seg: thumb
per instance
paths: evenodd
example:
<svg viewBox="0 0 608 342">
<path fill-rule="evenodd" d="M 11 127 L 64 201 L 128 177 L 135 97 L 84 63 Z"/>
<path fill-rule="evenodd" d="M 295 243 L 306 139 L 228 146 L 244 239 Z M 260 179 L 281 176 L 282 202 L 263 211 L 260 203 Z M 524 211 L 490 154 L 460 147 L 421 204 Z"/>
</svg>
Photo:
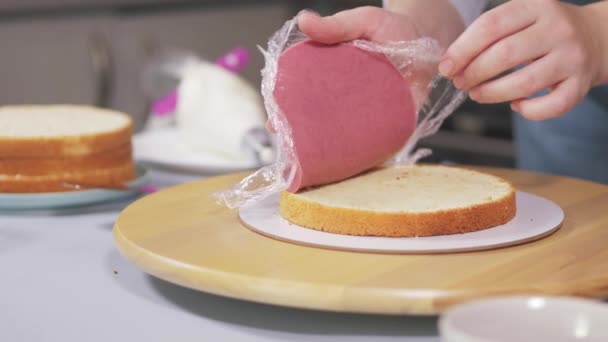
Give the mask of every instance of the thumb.
<svg viewBox="0 0 608 342">
<path fill-rule="evenodd" d="M 326 17 L 321 17 L 316 14 L 309 12 L 302 12 L 298 17 L 298 25 L 302 32 L 313 40 L 327 44 L 331 44 L 358 39 L 365 39 L 372 40 L 376 31 L 381 25 L 385 14 L 383 10 L 376 7 L 369 6 L 367 7 L 361 7 L 340 12 L 334 15 Z"/>
</svg>

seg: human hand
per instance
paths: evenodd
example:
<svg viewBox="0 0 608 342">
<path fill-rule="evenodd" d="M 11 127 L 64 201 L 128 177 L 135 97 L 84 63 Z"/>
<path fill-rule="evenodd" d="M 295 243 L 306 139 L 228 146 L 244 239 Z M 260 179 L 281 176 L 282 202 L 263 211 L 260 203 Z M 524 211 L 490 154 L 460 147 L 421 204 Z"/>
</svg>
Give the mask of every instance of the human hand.
<svg viewBox="0 0 608 342">
<path fill-rule="evenodd" d="M 400 14 L 388 11 L 377 7 L 367 6 L 343 11 L 327 17 L 321 17 L 314 13 L 310 12 L 302 12 L 298 17 L 298 25 L 302 32 L 312 39 L 319 42 L 327 44 L 332 44 L 359 39 L 363 39 L 381 43 L 396 41 L 411 40 L 419 37 L 420 33 L 414 22 L 408 18 L 405 14 Z"/>
<path fill-rule="evenodd" d="M 380 8 L 368 6 L 370 7 L 360 7 L 343 11 L 327 17 L 322 17 L 314 13 L 305 11 L 300 13 L 297 18 L 297 22 L 300 29 L 303 33 L 311 39 L 326 44 L 334 44 L 359 39 L 363 39 L 380 43 L 395 41 L 411 40 L 420 37 L 415 24 L 404 15 L 395 13 Z M 267 120 L 266 127 L 269 131 L 274 132 L 272 125 Z"/>
<path fill-rule="evenodd" d="M 471 98 L 481 103 L 511 102 L 511 108 L 531 120 L 541 120 L 563 115 L 583 99 L 590 88 L 598 83 L 601 50 L 593 37 L 602 32 L 591 32 L 585 12 L 582 7 L 566 4 L 553 0 L 512 0 L 480 16 L 448 49 L 439 67 L 442 74 L 453 79 L 458 88 L 468 90 Z M 539 97 L 527 98 L 546 88 L 550 93 Z M 502 76 L 505 71 L 524 65 L 524 67 Z"/>
</svg>

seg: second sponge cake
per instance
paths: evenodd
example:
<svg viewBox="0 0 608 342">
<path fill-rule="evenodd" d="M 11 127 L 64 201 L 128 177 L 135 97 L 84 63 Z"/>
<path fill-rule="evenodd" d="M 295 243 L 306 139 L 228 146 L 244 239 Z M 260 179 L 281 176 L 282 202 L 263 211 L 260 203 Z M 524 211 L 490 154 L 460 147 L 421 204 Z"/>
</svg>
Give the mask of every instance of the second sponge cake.
<svg viewBox="0 0 608 342">
<path fill-rule="evenodd" d="M 87 187 L 110 187 L 125 183 L 135 178 L 135 168 L 132 156 L 131 136 L 132 132 L 132 121 L 128 115 L 118 112 L 98 108 L 83 106 L 53 105 L 55 106 L 12 106 L 0 107 L 0 192 L 57 192 L 74 190 L 78 184 Z"/>
</svg>

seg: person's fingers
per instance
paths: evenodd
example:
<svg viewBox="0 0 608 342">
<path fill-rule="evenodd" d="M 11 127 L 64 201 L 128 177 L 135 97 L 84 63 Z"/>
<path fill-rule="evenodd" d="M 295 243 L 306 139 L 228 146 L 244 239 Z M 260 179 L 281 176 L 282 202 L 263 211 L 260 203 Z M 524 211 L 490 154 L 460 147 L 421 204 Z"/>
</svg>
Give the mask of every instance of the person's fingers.
<svg viewBox="0 0 608 342">
<path fill-rule="evenodd" d="M 327 44 L 331 44 L 358 39 L 372 39 L 376 30 L 383 22 L 384 14 L 382 9 L 375 7 L 360 7 L 354 9 L 343 11 L 328 17 L 321 17 L 313 13 L 307 12 L 301 13 L 298 17 L 298 25 L 302 32 L 312 39 L 319 42 Z"/>
<path fill-rule="evenodd" d="M 528 119 L 536 121 L 548 119 L 564 115 L 578 103 L 581 97 L 579 84 L 577 79 L 573 78 L 569 78 L 556 85 L 549 94 L 539 97 L 527 99 L 522 99 L 514 101 L 510 104 L 512 109 Z"/>
<path fill-rule="evenodd" d="M 546 39 L 546 32 L 543 32 L 535 25 L 524 30 L 507 37 L 497 42 L 479 55 L 454 79 L 455 85 L 460 89 L 468 90 L 489 80 L 513 68 L 537 59 L 549 53 L 551 49 Z"/>
<path fill-rule="evenodd" d="M 478 55 L 483 51 L 496 42 L 506 37 L 524 29 L 532 25 L 536 20 L 536 16 L 535 12 L 527 9 L 524 1 L 519 1 L 513 0 L 497 7 L 483 14 L 465 30 L 463 34 L 452 43 L 446 52 L 439 66 L 440 73 L 446 77 L 450 78 L 458 74 Z"/>
<path fill-rule="evenodd" d="M 497 79 L 482 84 L 470 90 L 469 94 L 472 99 L 480 103 L 493 103 L 506 102 L 529 97 L 542 90 L 550 87 L 565 79 L 568 75 L 567 68 L 565 68 L 558 53 L 551 53 L 543 57 L 518 70 Z"/>
</svg>

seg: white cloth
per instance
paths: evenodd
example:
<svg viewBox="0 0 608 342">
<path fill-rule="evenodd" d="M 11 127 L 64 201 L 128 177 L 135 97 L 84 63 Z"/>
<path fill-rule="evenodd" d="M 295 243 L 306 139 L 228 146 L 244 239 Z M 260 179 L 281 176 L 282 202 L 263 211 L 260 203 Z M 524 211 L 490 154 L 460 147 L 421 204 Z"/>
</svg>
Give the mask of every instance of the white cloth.
<svg viewBox="0 0 608 342">
<path fill-rule="evenodd" d="M 484 9 L 488 4 L 489 0 L 448 0 L 460 14 L 466 26 L 468 26 L 482 13 Z M 383 6 L 387 7 L 389 0 L 383 0 Z"/>
</svg>

